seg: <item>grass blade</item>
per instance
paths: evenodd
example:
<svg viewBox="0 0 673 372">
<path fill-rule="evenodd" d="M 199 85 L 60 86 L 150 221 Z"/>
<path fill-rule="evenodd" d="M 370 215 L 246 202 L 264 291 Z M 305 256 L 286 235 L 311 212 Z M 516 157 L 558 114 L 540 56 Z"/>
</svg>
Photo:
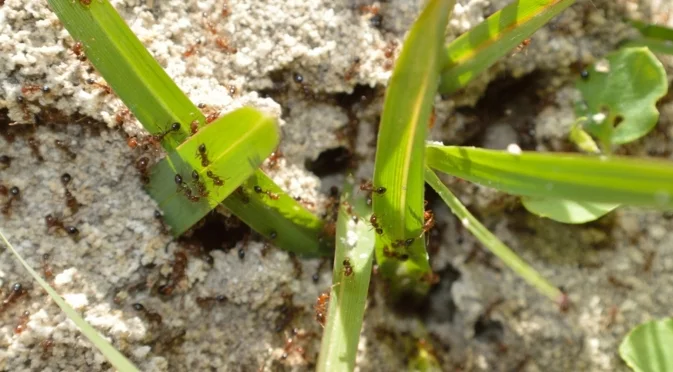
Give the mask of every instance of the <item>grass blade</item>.
<svg viewBox="0 0 673 372">
<path fill-rule="evenodd" d="M 189 125 L 194 119 L 204 124 L 205 118 L 200 111 L 177 86 L 149 53 L 112 6 L 108 0 L 94 0 L 87 6 L 80 1 L 66 0 L 48 0 L 49 4 L 73 38 L 82 43 L 87 57 L 135 116 L 150 133 L 156 134 L 167 130 L 174 121 L 182 124 L 180 131 L 164 138 L 162 144 L 169 152 L 188 136 Z"/>
<path fill-rule="evenodd" d="M 181 124 L 180 130 L 164 137 L 162 144 L 169 153 L 188 137 L 189 124 L 196 120 L 203 126 L 205 119 L 200 111 L 177 86 L 153 58 L 107 0 L 95 0 L 87 7 L 79 1 L 65 0 L 49 0 L 49 4 L 71 35 L 82 43 L 89 59 L 118 95 L 148 131 L 155 134 L 163 132 L 175 121 Z M 246 199 L 235 193 L 221 203 L 263 236 L 270 237 L 270 232 L 289 231 L 288 236 L 302 236 L 303 247 L 279 240 L 279 246 L 285 249 L 325 253 L 325 243 L 319 241 L 323 225 L 321 221 L 293 200 L 287 200 L 270 209 L 267 201 L 255 198 Z M 165 168 L 153 171 L 164 176 L 160 177 L 161 182 L 153 192 L 159 195 L 159 202 L 167 200 L 165 193 L 175 186 L 172 175 L 169 181 Z M 275 185 L 263 172 L 256 170 L 254 174 L 258 182 L 284 199 L 292 199 Z M 176 231 L 183 230 L 188 223 L 178 221 L 183 217 L 175 213 L 179 206 L 172 206 L 163 217 L 170 220 Z M 196 215 L 203 214 L 205 207 L 180 204 L 190 209 L 187 220 L 192 221 Z M 255 164 L 258 158 L 248 156 L 252 151 L 244 149 L 237 153 L 241 159 L 252 159 Z M 233 177 L 224 184 L 230 187 L 236 184 Z M 217 172 L 222 171 L 226 178 L 231 169 L 221 169 Z M 204 134 L 206 128 L 201 128 L 195 138 Z M 194 153 L 186 153 L 186 159 L 193 159 Z M 243 164 L 244 169 L 251 168 L 251 164 Z M 172 159 L 173 163 L 185 163 Z"/>
<path fill-rule="evenodd" d="M 249 226 L 281 248 L 305 256 L 320 256 L 331 255 L 333 251 L 333 237 L 327 236 L 323 231 L 324 223 L 293 198 L 285 193 L 263 172 L 257 171 L 242 184 L 241 189 L 224 200 L 223 205 Z M 255 192 L 255 185 L 278 196 L 278 200 L 274 200 L 267 195 Z"/>
<path fill-rule="evenodd" d="M 673 209 L 673 163 L 654 159 L 634 159 L 612 156 L 593 156 L 565 153 L 542 153 L 526 152 L 520 153 L 464 147 L 428 145 L 426 152 L 427 165 L 432 168 L 460 178 L 515 195 L 608 203 L 616 203 L 645 206 L 667 209 Z"/>
<path fill-rule="evenodd" d="M 354 222 L 346 210 L 346 206 L 342 203 L 339 212 L 337 223 L 336 248 L 334 261 L 333 284 L 330 295 L 327 321 L 323 335 L 317 368 L 318 372 L 339 371 L 354 371 L 358 342 L 362 325 L 371 274 L 375 239 L 373 230 L 361 219 L 359 223 Z M 347 258 L 353 273 L 346 277 L 343 263 Z"/>
<path fill-rule="evenodd" d="M 642 37 L 640 38 L 632 39 L 619 46 L 626 48 L 633 47 L 646 47 L 654 53 L 673 55 L 673 39 L 669 40 L 660 39 L 656 38 Z"/>
<path fill-rule="evenodd" d="M 530 36 L 555 16 L 575 2 L 575 0 L 517 0 L 491 16 L 486 20 L 456 39 L 445 48 L 448 56 L 448 63 L 443 67 L 439 92 L 446 94 L 450 94 L 464 87 L 472 80 L 502 57 L 511 52 L 518 45 Z"/>
<path fill-rule="evenodd" d="M 566 306 L 567 302 L 566 295 L 556 287 L 550 283 L 533 268 L 524 261 L 514 252 L 503 243 L 476 219 L 459 200 L 441 181 L 437 176 L 430 168 L 426 167 L 425 172 L 426 181 L 439 195 L 448 206 L 456 217 L 460 219 L 464 227 L 468 230 L 490 251 L 501 260 L 511 269 L 541 293 L 562 306 Z"/>
<path fill-rule="evenodd" d="M 151 170 L 149 192 L 165 213 L 164 220 L 171 227 L 174 235 L 179 236 L 214 208 L 248 178 L 268 155 L 277 147 L 279 140 L 279 132 L 275 118 L 266 115 L 252 108 L 242 108 L 224 116 L 200 130 L 198 135 L 190 137 Z M 191 201 L 184 195 L 187 190 L 197 201 Z M 182 186 L 178 186 L 175 180 L 178 175 L 182 178 Z M 208 193 L 207 197 L 198 197 L 200 189 L 203 194 Z M 202 154 L 198 149 L 204 145 L 206 151 Z M 198 178 L 194 179 L 192 173 L 197 172 Z M 223 185 L 215 185 L 218 179 Z M 204 167 L 203 159 L 208 161 Z M 220 135 L 226 131 L 227 135 Z"/>
<path fill-rule="evenodd" d="M 67 316 L 77 327 L 94 345 L 117 370 L 127 372 L 138 371 L 138 369 L 106 340 L 90 325 L 69 305 L 65 302 L 57 292 L 32 269 L 11 245 L 2 232 L 0 232 L 0 237 L 4 243 L 22 265 L 38 283 L 48 294 Z"/>
<path fill-rule="evenodd" d="M 439 69 L 442 64 L 442 43 L 449 14 L 454 5 L 454 0 L 431 0 L 411 28 L 395 66 L 386 94 L 378 138 L 373 186 L 387 188 L 385 194 L 373 193 L 373 208 L 384 234 L 377 236 L 376 255 L 380 270 L 386 278 L 403 277 L 407 280 L 394 280 L 391 284 L 393 293 L 407 292 L 408 288 L 424 294 L 429 289 L 427 285 L 419 286 L 419 279 L 430 270 L 424 240 L 415 238 L 422 237 L 424 188 L 423 174 L 424 146 L 428 123 L 438 82 Z M 409 260 L 401 261 L 383 254 L 394 245 L 407 251 Z M 413 238 L 413 243 L 407 247 L 398 243 Z M 406 284 L 407 288 L 396 288 Z"/>
</svg>

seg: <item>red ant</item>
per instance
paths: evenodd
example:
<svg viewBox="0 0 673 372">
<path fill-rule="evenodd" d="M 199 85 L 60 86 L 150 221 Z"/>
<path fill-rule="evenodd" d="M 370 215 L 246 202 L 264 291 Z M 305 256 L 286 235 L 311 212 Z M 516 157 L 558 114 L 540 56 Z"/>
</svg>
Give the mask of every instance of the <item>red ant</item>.
<svg viewBox="0 0 673 372">
<path fill-rule="evenodd" d="M 219 296 L 211 297 L 198 297 L 196 298 L 196 302 L 198 306 L 204 309 L 209 309 L 213 307 L 215 303 L 223 303 L 227 301 L 227 300 L 226 296 L 222 295 L 217 295 Z"/>
<path fill-rule="evenodd" d="M 50 255 L 48 254 L 43 254 L 42 259 L 42 272 L 44 277 L 46 281 L 50 281 L 54 276 L 52 268 L 49 263 Z"/>
<path fill-rule="evenodd" d="M 383 230 L 378 223 L 378 220 L 376 215 L 374 214 L 372 214 L 370 218 L 370 223 L 373 227 L 375 230 L 377 234 L 381 235 L 383 234 Z"/>
<path fill-rule="evenodd" d="M 52 351 L 54 344 L 53 338 L 49 338 L 44 340 L 40 342 L 40 344 L 42 348 L 42 354 L 41 359 L 45 360 L 50 356 L 52 355 Z"/>
<path fill-rule="evenodd" d="M 303 206 L 308 208 L 313 209 L 315 208 L 315 203 L 312 202 L 304 199 L 300 196 L 295 196 L 294 199 L 298 202 L 302 204 Z"/>
<path fill-rule="evenodd" d="M 14 186 L 9 189 L 9 194 L 10 194 L 9 198 L 6 202 L 5 204 L 0 210 L 2 214 L 7 215 L 11 214 L 11 209 L 12 205 L 15 200 L 20 200 L 21 196 L 20 195 L 20 190 L 18 187 Z M 3 186 L 2 187 L 6 189 L 6 188 L 7 187 Z M 2 190 L 2 193 L 4 193 L 4 190 Z"/>
<path fill-rule="evenodd" d="M 384 256 L 390 258 L 397 259 L 401 261 L 405 261 L 409 258 L 408 254 L 402 254 L 388 248 L 388 246 L 384 246 L 383 251 Z"/>
<path fill-rule="evenodd" d="M 237 48 L 230 45 L 228 40 L 224 38 L 218 37 L 215 41 L 216 45 L 226 53 L 235 54 L 237 53 Z"/>
<path fill-rule="evenodd" d="M 514 51 L 511 56 L 513 56 L 523 51 L 529 46 L 531 42 L 531 38 L 528 38 L 524 40 L 519 44 L 517 45 Z"/>
<path fill-rule="evenodd" d="M 182 175 L 176 174 L 174 178 L 174 180 L 177 186 L 177 191 L 182 191 L 186 198 L 192 202 L 198 202 L 200 199 L 200 197 L 192 194 L 192 191 L 183 181 Z"/>
<path fill-rule="evenodd" d="M 146 318 L 147 319 L 151 322 L 153 322 L 159 325 L 162 323 L 162 316 L 157 313 L 149 310 L 145 308 L 142 304 L 138 303 L 136 303 L 132 305 L 132 306 L 135 310 L 143 313 Z"/>
<path fill-rule="evenodd" d="M 100 83 L 96 82 L 93 78 L 89 78 L 85 80 L 87 84 L 92 85 L 99 88 L 103 90 L 103 93 L 107 95 L 112 93 L 112 91 L 111 87 L 105 84 Z"/>
<path fill-rule="evenodd" d="M 18 335 L 19 334 L 20 334 L 27 328 L 27 324 L 29 320 L 30 316 L 30 312 L 25 310 L 19 318 L 19 322 L 14 329 L 14 333 Z"/>
<path fill-rule="evenodd" d="M 45 85 L 43 86 L 32 84 L 28 84 L 30 85 L 23 86 L 21 89 L 22 94 L 27 95 L 27 94 L 31 94 L 36 92 L 41 91 L 46 94 L 50 92 L 51 88 Z"/>
<path fill-rule="evenodd" d="M 69 235 L 75 238 L 77 238 L 79 234 L 79 230 L 73 226 L 66 226 L 60 218 L 56 217 L 55 218 L 52 214 L 48 214 L 45 218 L 45 222 L 47 226 L 48 231 L 52 229 L 52 228 L 56 228 L 66 232 Z"/>
<path fill-rule="evenodd" d="M 273 200 L 277 200 L 279 199 L 279 195 L 270 191 L 266 190 L 263 190 L 260 186 L 256 185 L 253 188 L 256 193 L 261 194 L 266 194 L 269 198 Z"/>
<path fill-rule="evenodd" d="M 315 314 L 315 318 L 318 323 L 324 328 L 327 317 L 328 307 L 330 296 L 330 290 L 325 292 L 321 293 L 317 299 L 316 303 L 314 306 Z"/>
<path fill-rule="evenodd" d="M 181 124 L 177 122 L 171 124 L 170 128 L 164 131 L 157 134 L 153 135 L 150 137 L 152 142 L 156 143 L 160 143 L 167 135 L 173 132 L 179 132 L 181 127 Z"/>
<path fill-rule="evenodd" d="M 343 268 L 344 276 L 346 276 L 347 277 L 352 275 L 353 273 L 353 268 L 349 258 L 345 258 L 342 263 L 343 264 Z"/>
<path fill-rule="evenodd" d="M 403 246 L 408 248 L 409 247 L 413 244 L 414 238 L 410 238 L 405 240 L 399 239 L 394 242 L 393 241 L 392 247 L 395 248 L 401 247 Z"/>
<path fill-rule="evenodd" d="M 135 164 L 136 169 L 137 169 L 141 176 L 141 182 L 145 184 L 149 183 L 149 176 L 148 172 L 149 158 L 144 156 L 138 159 Z"/>
<path fill-rule="evenodd" d="M 276 149 L 275 151 L 271 153 L 269 157 L 267 159 L 267 165 L 268 169 L 277 169 L 278 167 L 278 163 L 281 158 L 283 158 L 283 154 L 281 150 L 280 149 Z"/>
<path fill-rule="evenodd" d="M 117 125 L 121 125 L 126 121 L 127 121 L 131 120 L 132 116 L 131 112 L 128 108 L 124 108 L 115 114 L 115 121 Z"/>
<path fill-rule="evenodd" d="M 182 56 L 186 58 L 196 54 L 198 51 L 198 49 L 201 45 L 201 40 L 198 40 L 197 42 L 191 45 L 187 48 L 185 52 L 183 52 Z"/>
<path fill-rule="evenodd" d="M 60 140 L 55 140 L 55 146 L 65 153 L 71 160 L 74 160 L 77 156 L 64 141 Z"/>
<path fill-rule="evenodd" d="M 188 262 L 187 255 L 181 251 L 177 251 L 175 255 L 172 272 L 168 283 L 159 287 L 158 290 L 161 295 L 168 296 L 172 294 L 175 287 L 185 276 L 185 270 Z"/>
<path fill-rule="evenodd" d="M 393 40 L 390 40 L 386 45 L 383 50 L 386 60 L 384 63 L 384 68 L 385 70 L 389 70 L 392 68 L 394 60 L 395 51 L 397 47 L 397 42 Z"/>
<path fill-rule="evenodd" d="M 287 359 L 289 356 L 289 352 L 295 352 L 299 354 L 304 361 L 306 361 L 306 350 L 301 346 L 296 346 L 296 340 L 304 339 L 312 334 L 307 333 L 296 328 L 293 328 L 292 333 L 293 337 L 287 337 L 283 350 L 284 351 L 280 358 L 283 360 Z"/>
<path fill-rule="evenodd" d="M 224 185 L 224 181 L 222 181 L 222 179 L 213 173 L 213 172 L 209 170 L 206 172 L 206 176 L 210 178 L 215 186 L 222 186 Z"/>
<path fill-rule="evenodd" d="M 221 11 L 221 16 L 225 18 L 232 14 L 227 0 L 225 0 Z"/>
<path fill-rule="evenodd" d="M 424 212 L 424 218 L 423 233 L 427 233 L 434 227 L 435 223 L 434 215 L 431 210 L 427 210 L 425 211 Z"/>
<path fill-rule="evenodd" d="M 200 125 L 199 121 L 195 119 L 190 124 L 190 131 L 192 135 L 194 135 L 198 132 L 199 126 Z"/>
<path fill-rule="evenodd" d="M 27 292 L 20 283 L 15 283 L 12 287 L 11 293 L 0 303 L 0 313 L 4 312 L 9 306 L 21 297 L 24 296 Z"/>
<path fill-rule="evenodd" d="M 82 206 L 68 189 L 67 186 L 71 182 L 72 178 L 69 173 L 64 173 L 61 177 L 61 181 L 64 187 L 64 195 L 66 199 L 66 206 L 70 209 L 73 214 L 77 213 L 81 205 Z"/>
<path fill-rule="evenodd" d="M 214 111 L 216 112 L 212 112 L 207 115 L 206 116 L 205 120 L 206 124 L 209 124 L 216 120 L 218 117 L 219 119 L 220 111 Z"/>
<path fill-rule="evenodd" d="M 75 55 L 77 59 L 81 61 L 85 61 L 87 57 L 86 56 L 83 52 L 83 44 L 79 41 L 75 43 L 71 49 L 72 51 Z"/>
<path fill-rule="evenodd" d="M 386 194 L 384 193 L 388 190 L 384 187 L 374 187 L 371 181 L 363 181 L 360 185 L 360 190 L 363 191 L 373 192 L 378 194 L 381 195 Z"/>
<path fill-rule="evenodd" d="M 203 167 L 207 167 L 210 163 L 207 156 L 206 148 L 205 144 L 200 144 L 198 148 L 197 157 L 201 160 L 201 164 Z"/>
<path fill-rule="evenodd" d="M 356 57 L 353 61 L 353 62 L 348 69 L 344 74 L 344 81 L 350 81 L 355 75 L 359 70 L 361 61 L 359 57 Z"/>
<path fill-rule="evenodd" d="M 197 171 L 193 169 L 192 174 L 192 182 L 198 193 L 200 197 L 208 197 L 209 193 L 204 183 L 199 180 L 199 175 Z"/>
<path fill-rule="evenodd" d="M 42 155 L 39 147 L 40 143 L 36 138 L 32 137 L 30 137 L 27 142 L 27 143 L 30 148 L 33 155 L 39 162 L 43 162 L 44 161 L 44 157 Z"/>
</svg>

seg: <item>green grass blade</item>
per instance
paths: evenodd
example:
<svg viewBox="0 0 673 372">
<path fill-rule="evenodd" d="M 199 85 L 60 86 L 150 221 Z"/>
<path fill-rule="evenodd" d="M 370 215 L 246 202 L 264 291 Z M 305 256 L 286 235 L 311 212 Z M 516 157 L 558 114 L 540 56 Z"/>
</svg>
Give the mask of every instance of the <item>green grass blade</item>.
<svg viewBox="0 0 673 372">
<path fill-rule="evenodd" d="M 326 235 L 323 231 L 324 223 L 293 198 L 285 193 L 263 172 L 257 171 L 242 184 L 241 191 L 235 192 L 224 201 L 223 205 L 249 226 L 281 248 L 305 256 L 323 256 L 332 254 L 334 245 L 332 237 Z M 279 195 L 278 200 L 273 200 L 265 194 L 259 194 L 254 191 L 255 186 L 259 186 L 263 190 Z"/>
<path fill-rule="evenodd" d="M 148 131 L 155 134 L 165 131 L 174 121 L 183 124 L 180 131 L 165 137 L 161 144 L 168 150 L 172 150 L 188 136 L 189 125 L 194 119 L 202 123 L 206 120 L 200 111 L 177 86 L 144 47 L 112 6 L 108 0 L 94 0 L 87 6 L 76 0 L 48 0 L 49 4 L 73 38 L 83 44 L 85 53 L 91 62 L 130 110 Z"/>
<path fill-rule="evenodd" d="M 671 351 L 671 345 L 673 345 L 673 318 L 661 319 L 663 320 L 652 321 L 639 325 L 630 331 L 619 347 L 619 353 L 622 358 L 631 369 L 636 372 L 665 372 L 673 370 L 673 354 Z"/>
<path fill-rule="evenodd" d="M 654 38 L 643 37 L 630 40 L 622 44 L 621 47 L 627 48 L 632 47 L 646 47 L 654 53 L 673 55 L 673 39 L 669 40 Z"/>
<path fill-rule="evenodd" d="M 404 277 L 408 279 L 392 281 L 392 293 L 406 292 L 408 290 L 395 287 L 404 283 L 423 294 L 429 286 L 418 286 L 418 279 L 430 271 L 424 239 L 415 239 L 408 249 L 409 260 L 403 261 L 387 257 L 383 252 L 396 241 L 422 237 L 424 189 L 423 173 L 424 147 L 428 123 L 438 82 L 438 77 L 442 59 L 442 44 L 449 14 L 453 7 L 454 0 L 431 0 L 415 22 L 404 43 L 387 89 L 378 137 L 373 187 L 384 187 L 388 190 L 383 195 L 373 193 L 373 208 L 384 233 L 377 237 L 376 255 L 380 270 L 387 277 Z"/>
<path fill-rule="evenodd" d="M 90 325 L 69 305 L 65 302 L 57 292 L 32 269 L 11 245 L 2 232 L 0 232 L 0 237 L 4 243 L 22 265 L 55 302 L 72 322 L 77 326 L 81 333 L 85 335 L 113 366 L 119 371 L 127 372 L 138 371 L 138 369 L 106 340 Z"/>
<path fill-rule="evenodd" d="M 570 224 L 581 224 L 596 220 L 620 206 L 620 204 L 610 203 L 601 203 L 563 199 L 523 197 L 521 201 L 524 207 L 530 212 L 538 216 L 560 222 Z"/>
<path fill-rule="evenodd" d="M 644 37 L 656 39 L 673 41 L 673 29 L 663 26 L 632 20 L 631 25 L 637 29 L 641 34 Z"/>
<path fill-rule="evenodd" d="M 430 186 L 434 189 L 448 206 L 456 217 L 460 219 L 464 227 L 474 235 L 477 239 L 506 265 L 541 293 L 552 300 L 563 306 L 566 304 L 565 295 L 558 288 L 551 284 L 533 268 L 524 261 L 514 252 L 503 243 L 476 219 L 459 200 L 441 181 L 437 176 L 430 168 L 426 167 L 425 172 L 426 180 Z"/>
<path fill-rule="evenodd" d="M 361 219 L 355 224 L 342 202 L 339 212 L 337 224 L 336 246 L 333 276 L 333 286 L 331 290 L 327 316 L 327 321 L 323 335 L 317 368 L 318 372 L 341 371 L 354 371 L 358 342 L 362 325 L 371 274 L 375 239 L 373 230 Z M 343 261 L 348 259 L 353 270 L 352 275 L 346 276 Z"/>
<path fill-rule="evenodd" d="M 530 36 L 555 16 L 575 2 L 575 0 L 517 0 L 491 16 L 486 20 L 469 31 L 460 36 L 447 46 L 445 52 L 448 56 L 448 63 L 443 67 L 439 92 L 446 94 L 450 94 L 464 87 L 472 80 L 502 57 L 512 52 L 514 48 Z"/>
<path fill-rule="evenodd" d="M 533 152 L 513 153 L 502 151 L 465 147 L 428 145 L 426 152 L 427 165 L 432 168 L 460 178 L 515 195 L 608 203 L 616 203 L 645 206 L 666 209 L 673 209 L 673 163 L 656 159 L 635 159 L 612 156 L 593 156 L 565 153 L 537 153 Z"/>
<path fill-rule="evenodd" d="M 241 108 L 222 117 L 200 130 L 198 134 L 184 142 L 151 170 L 149 193 L 159 204 L 164 213 L 164 220 L 172 229 L 173 235 L 180 235 L 218 205 L 226 197 L 248 178 L 268 155 L 277 147 L 279 140 L 279 132 L 275 118 L 266 115 L 252 108 Z M 184 194 L 184 190 L 190 190 L 192 196 L 199 195 L 199 188 L 207 191 L 208 197 L 200 197 L 197 202 L 190 201 Z M 199 151 L 199 146 L 206 146 L 205 158 L 211 163 L 206 167 L 201 166 L 203 157 Z M 175 180 L 177 174 L 183 178 L 183 186 L 178 187 Z M 192 174 L 194 170 L 199 174 L 198 181 L 194 180 Z M 215 185 L 216 179 L 222 181 L 223 185 Z M 210 172 L 214 177 L 208 176 L 206 172 Z"/>
</svg>

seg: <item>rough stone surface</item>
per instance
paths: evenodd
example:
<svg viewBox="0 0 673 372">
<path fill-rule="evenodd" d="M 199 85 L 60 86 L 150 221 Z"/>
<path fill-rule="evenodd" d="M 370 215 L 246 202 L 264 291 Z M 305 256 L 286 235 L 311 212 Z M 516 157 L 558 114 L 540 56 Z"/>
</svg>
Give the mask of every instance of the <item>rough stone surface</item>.
<svg viewBox="0 0 673 372">
<path fill-rule="evenodd" d="M 144 371 L 222 370 L 311 370 L 315 362 L 321 328 L 313 319 L 312 306 L 319 293 L 330 287 L 330 267 L 317 260 L 298 260 L 261 242 L 219 238 L 216 247 L 205 247 L 210 240 L 197 235 L 174 242 L 154 216 L 155 204 L 143 190 L 133 165 L 138 155 L 127 148 L 124 137 L 143 131 L 134 118 L 125 118 L 120 131 L 115 117 L 124 107 L 119 98 L 86 79 L 105 82 L 70 50 L 75 44 L 43 0 L 6 0 L 0 8 L 0 119 L 2 135 L 16 131 L 16 139 L 0 138 L 1 153 L 13 157 L 11 166 L 0 171 L 2 185 L 20 187 L 22 198 L 11 202 L 11 215 L 0 217 L 2 230 L 34 269 L 53 272 L 52 286 L 95 327 Z M 590 225 L 568 226 L 530 216 L 519 208 L 516 199 L 447 177 L 450 186 L 500 238 L 550 280 L 566 289 L 574 305 L 565 315 L 483 249 L 442 204 L 432 203 L 439 224 L 431 240 L 432 266 L 442 277 L 423 312 L 397 313 L 385 304 L 384 285 L 377 278 L 366 314 L 358 359 L 359 371 L 401 370 L 421 337 L 432 345 L 445 370 L 504 371 L 626 370 L 616 353 L 618 343 L 635 324 L 670 314 L 673 219 L 659 212 L 622 209 Z M 283 157 L 271 177 L 291 194 L 314 201 L 321 212 L 329 186 L 341 184 L 341 175 L 316 178 L 304 166 L 326 150 L 341 147 L 353 149 L 359 163 L 354 175 L 367 179 L 372 175 L 376 128 L 393 59 L 422 2 L 247 1 L 156 2 L 150 9 L 145 2 L 130 0 L 112 2 L 140 39 L 192 101 L 223 113 L 248 104 L 277 115 L 283 125 Z M 573 150 L 565 135 L 573 121 L 574 81 L 580 69 L 610 51 L 631 31 L 620 19 L 635 18 L 673 25 L 672 8 L 666 1 L 580 0 L 535 35 L 526 50 L 504 58 L 457 95 L 436 99 L 437 119 L 430 137 L 449 143 L 504 148 L 514 142 L 524 150 Z M 6 299 L 13 283 L 22 283 L 28 294 L 0 310 L 0 371 L 63 370 L 103 371 L 111 367 L 17 264 L 8 251 L 0 252 L 0 295 Z M 660 103 L 661 121 L 650 136 L 618 150 L 629 155 L 672 157 L 673 107 L 669 96 Z M 449 41 L 510 1 L 458 0 L 446 35 Z M 169 297 L 156 292 L 169 281 L 181 251 L 188 257 L 184 276 Z M 45 229 L 44 218 L 49 212 L 81 231 L 77 242 L 59 228 Z M 67 171 L 73 178 L 68 188 L 82 205 L 75 215 L 66 208 L 60 176 Z M 240 233 L 236 228 L 223 227 L 230 219 L 217 216 L 205 223 L 211 228 Z M 63 139 L 78 156 L 73 161 L 53 143 Z M 26 330 L 19 334 L 14 331 L 24 311 L 31 312 Z M 35 137 L 45 161 L 39 162 L 27 142 Z M 36 113 L 41 122 L 36 126 L 8 127 L 6 123 L 33 123 Z M 671 58 L 661 57 L 669 73 L 673 70 Z M 65 117 L 78 123 L 57 124 Z M 379 6 L 379 17 L 367 6 Z M 133 309 L 140 302 L 148 312 Z"/>
</svg>

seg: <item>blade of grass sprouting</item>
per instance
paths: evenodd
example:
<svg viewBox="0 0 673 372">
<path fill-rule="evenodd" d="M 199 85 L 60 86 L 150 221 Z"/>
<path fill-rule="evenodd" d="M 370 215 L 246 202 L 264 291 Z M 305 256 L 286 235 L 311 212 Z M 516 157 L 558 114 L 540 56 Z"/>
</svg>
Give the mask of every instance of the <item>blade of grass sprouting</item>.
<svg viewBox="0 0 673 372">
<path fill-rule="evenodd" d="M 6 238 L 2 232 L 0 232 L 0 237 L 4 243 L 22 265 L 55 302 L 72 322 L 77 326 L 81 333 L 85 335 L 113 366 L 119 371 L 138 371 L 138 369 L 106 340 L 90 325 L 69 305 L 64 301 L 58 293 L 31 268 L 13 247 Z"/>
<path fill-rule="evenodd" d="M 241 108 L 222 117 L 200 130 L 198 134 L 189 138 L 179 146 L 151 170 L 149 193 L 159 203 L 159 207 L 164 211 L 164 221 L 171 227 L 174 235 L 180 235 L 218 205 L 226 197 L 248 178 L 268 155 L 277 147 L 279 140 L 279 132 L 275 118 L 266 115 L 252 108 Z M 193 196 L 199 196 L 199 188 L 205 188 L 208 197 L 200 197 L 197 202 L 190 201 L 184 192 L 187 188 Z M 205 146 L 205 158 L 211 163 L 206 167 L 202 166 L 203 155 L 199 151 L 199 146 Z M 178 186 L 175 180 L 177 174 L 182 177 L 183 186 Z M 192 174 L 195 170 L 199 175 L 198 180 L 194 180 Z M 215 184 L 217 178 L 224 184 L 219 186 Z M 211 172 L 212 176 L 208 176 L 206 172 Z"/>
<path fill-rule="evenodd" d="M 464 87 L 472 80 L 502 57 L 512 52 L 515 47 L 521 43 L 555 16 L 575 2 L 575 0 L 517 0 L 492 15 L 486 20 L 460 36 L 448 45 L 445 52 L 448 56 L 448 63 L 443 66 L 439 91 L 445 94 L 450 94 Z"/>
<path fill-rule="evenodd" d="M 389 278 L 398 277 L 392 283 L 391 289 L 394 294 L 413 290 L 422 294 L 430 287 L 418 280 L 430 271 L 424 239 L 415 239 L 423 235 L 424 197 L 423 164 L 424 146 L 428 123 L 438 82 L 439 69 L 442 64 L 442 44 L 449 14 L 453 7 L 454 0 L 430 0 L 412 27 L 405 41 L 388 86 L 379 130 L 373 183 L 375 188 L 384 187 L 388 190 L 383 194 L 373 193 L 373 206 L 374 212 L 384 233 L 377 237 L 376 257 L 382 274 Z M 388 257 L 383 253 L 397 241 L 404 241 L 415 238 L 407 253 L 409 258 L 406 262 Z M 407 250 L 403 245 L 397 250 Z"/>
<path fill-rule="evenodd" d="M 317 371 L 321 372 L 336 371 L 353 371 L 366 303 L 371 273 L 375 238 L 372 229 L 361 219 L 355 224 L 342 202 L 340 209 L 337 222 L 336 245 L 333 278 L 333 286 L 331 290 L 327 315 L 327 320 L 324 330 L 318 362 Z M 353 269 L 352 275 L 345 276 L 343 261 L 347 258 Z"/>
<path fill-rule="evenodd" d="M 197 119 L 202 125 L 206 119 L 200 111 L 177 86 L 145 48 L 112 6 L 108 0 L 94 0 L 87 6 L 76 0 L 48 0 L 49 5 L 74 39 L 82 43 L 84 51 L 91 62 L 144 127 L 150 132 L 156 134 L 168 130 L 173 122 L 181 123 L 181 130 L 164 137 L 162 144 L 169 152 L 188 136 L 190 123 Z"/>
<path fill-rule="evenodd" d="M 64 0 L 49 0 L 49 4 L 71 35 L 84 45 L 85 52 L 92 63 L 147 130 L 156 134 L 167 130 L 173 121 L 181 124 L 180 132 L 172 132 L 164 137 L 162 144 L 169 152 L 176 147 L 188 136 L 189 124 L 196 119 L 203 125 L 205 118 L 199 109 L 190 101 L 152 57 L 107 0 L 93 0 L 89 6 L 82 5 L 80 1 Z M 288 235 L 303 236 L 304 247 L 310 252 L 316 252 L 326 244 L 319 241 L 322 230 L 322 222 L 303 208 L 300 204 L 292 201 L 279 203 L 282 207 L 273 212 L 268 208 L 267 201 L 253 199 L 248 203 L 243 203 L 240 197 L 234 193 L 221 203 L 258 232 L 266 236 L 272 231 L 291 231 Z M 255 174 L 258 180 L 264 180 L 281 198 L 291 198 L 271 182 L 264 173 L 256 169 Z M 305 250 L 294 245 L 280 244 L 282 249 Z M 235 184 L 231 178 L 229 186 Z M 202 134 L 204 127 L 196 135 Z M 189 213 L 201 213 L 196 210 Z M 171 179 L 170 185 L 175 185 Z"/>
<path fill-rule="evenodd" d="M 625 48 L 636 47 L 647 47 L 654 53 L 673 55 L 673 40 L 667 40 L 655 38 L 642 37 L 642 38 L 631 39 L 624 43 L 619 46 Z"/>
<path fill-rule="evenodd" d="M 308 211 L 296 200 L 282 191 L 268 176 L 261 171 L 257 171 L 254 175 L 246 180 L 239 191 L 235 192 L 223 202 L 223 205 L 249 226 L 281 248 L 305 256 L 320 256 L 331 255 L 333 251 L 333 238 L 323 232 L 324 223 L 313 214 Z M 255 192 L 255 186 L 259 186 L 264 191 L 268 191 L 279 196 L 277 200 L 270 198 L 267 194 Z"/>
<path fill-rule="evenodd" d="M 532 152 L 512 153 L 503 151 L 464 147 L 428 145 L 426 151 L 427 165 L 434 169 L 487 187 L 491 187 L 514 195 L 553 198 L 604 203 L 616 203 L 654 207 L 664 209 L 673 209 L 673 163 L 656 159 L 635 159 L 613 156 L 595 156 L 566 153 L 538 153 Z"/>
<path fill-rule="evenodd" d="M 560 304 L 563 303 L 565 296 L 559 289 L 551 284 L 533 268 L 524 261 L 514 252 L 503 243 L 476 219 L 459 200 L 441 181 L 437 176 L 430 168 L 426 167 L 425 172 L 426 180 L 430 186 L 434 189 L 448 206 L 456 217 L 460 219 L 464 227 L 474 235 L 477 239 L 506 265 L 541 293 L 552 300 Z"/>
</svg>

